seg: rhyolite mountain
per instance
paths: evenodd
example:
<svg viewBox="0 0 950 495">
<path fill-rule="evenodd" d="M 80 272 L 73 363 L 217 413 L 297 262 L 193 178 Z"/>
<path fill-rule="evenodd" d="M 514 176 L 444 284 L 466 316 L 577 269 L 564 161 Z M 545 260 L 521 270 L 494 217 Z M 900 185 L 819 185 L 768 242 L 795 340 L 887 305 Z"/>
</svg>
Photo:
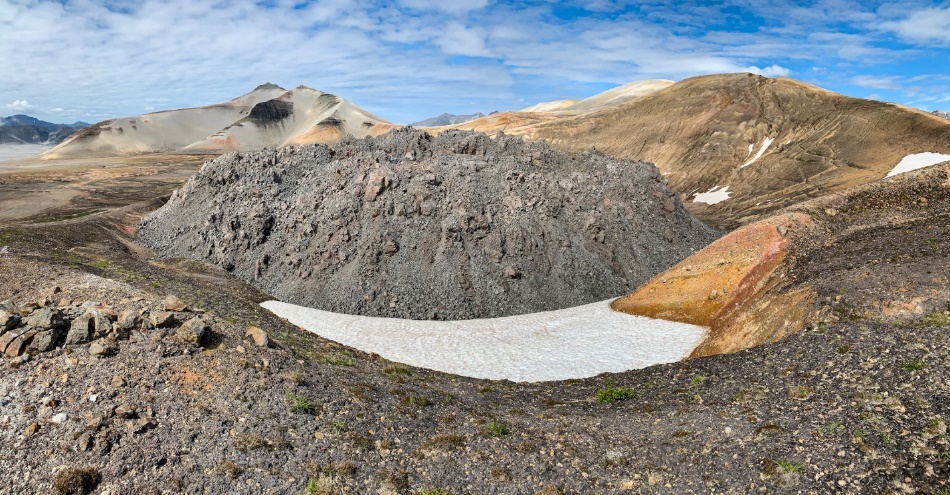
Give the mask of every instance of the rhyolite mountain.
<svg viewBox="0 0 950 495">
<path fill-rule="evenodd" d="M 249 93 L 224 103 L 201 107 L 156 112 L 130 117 L 107 120 L 86 128 L 47 153 L 46 158 L 54 158 L 89 155 L 120 155 L 140 153 L 181 151 L 212 153 L 336 141 L 347 135 L 362 137 L 389 132 L 393 125 L 361 109 L 345 99 L 304 86 L 288 90 L 267 82 Z"/>
</svg>

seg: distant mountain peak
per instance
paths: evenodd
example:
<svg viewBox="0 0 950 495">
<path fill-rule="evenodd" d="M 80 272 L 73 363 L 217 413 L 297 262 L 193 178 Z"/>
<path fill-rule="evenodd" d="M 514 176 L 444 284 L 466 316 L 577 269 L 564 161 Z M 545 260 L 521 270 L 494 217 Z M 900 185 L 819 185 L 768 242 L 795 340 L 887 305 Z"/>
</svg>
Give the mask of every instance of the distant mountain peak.
<svg viewBox="0 0 950 495">
<path fill-rule="evenodd" d="M 255 88 L 254 91 L 261 90 L 271 90 L 275 89 L 279 90 L 286 91 L 286 90 L 278 85 L 274 84 L 270 82 L 266 82 L 266 83 L 260 85 Z"/>
<path fill-rule="evenodd" d="M 464 123 L 484 117 L 486 115 L 479 112 L 471 115 L 455 115 L 447 113 L 443 113 L 437 117 L 427 119 L 410 124 L 411 126 L 430 127 L 452 125 Z"/>
</svg>

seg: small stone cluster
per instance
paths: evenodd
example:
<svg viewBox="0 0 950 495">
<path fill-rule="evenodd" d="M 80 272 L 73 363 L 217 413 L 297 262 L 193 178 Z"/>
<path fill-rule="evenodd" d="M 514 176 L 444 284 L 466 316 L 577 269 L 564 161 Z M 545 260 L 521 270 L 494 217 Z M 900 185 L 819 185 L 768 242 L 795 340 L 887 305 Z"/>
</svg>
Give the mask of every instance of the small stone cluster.
<svg viewBox="0 0 950 495">
<path fill-rule="evenodd" d="M 18 304 L 11 300 L 0 301 L 0 355 L 25 362 L 32 355 L 51 351 L 61 347 L 88 345 L 88 353 L 102 357 L 111 355 L 118 351 L 117 341 L 139 341 L 145 338 L 145 332 L 158 328 L 175 328 L 175 336 L 183 342 L 198 346 L 206 346 L 214 332 L 209 318 L 188 308 L 186 304 L 175 296 L 169 295 L 157 305 L 150 305 L 140 298 L 138 308 L 115 312 L 107 306 L 95 301 L 73 301 L 61 299 L 54 303 L 61 291 L 59 287 L 53 287 L 34 302 Z M 158 306 L 161 310 L 150 310 L 146 306 Z"/>
</svg>

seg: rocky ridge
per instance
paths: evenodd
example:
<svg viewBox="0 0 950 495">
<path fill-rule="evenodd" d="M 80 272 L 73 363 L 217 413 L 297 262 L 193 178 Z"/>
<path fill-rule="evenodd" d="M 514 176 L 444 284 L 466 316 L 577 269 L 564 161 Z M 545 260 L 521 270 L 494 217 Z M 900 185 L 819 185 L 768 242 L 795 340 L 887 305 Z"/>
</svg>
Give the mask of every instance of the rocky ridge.
<svg viewBox="0 0 950 495">
<path fill-rule="evenodd" d="M 210 162 L 159 210 L 141 221 L 138 237 L 163 256 L 205 259 L 232 272 L 284 301 L 342 313 L 420 319 L 461 319 L 504 316 L 570 307 L 616 297 L 715 239 L 720 234 L 689 215 L 653 165 L 614 159 L 598 153 L 561 153 L 546 145 L 464 131 L 445 132 L 437 137 L 407 128 L 375 139 L 348 139 L 331 147 L 315 146 L 226 155 Z"/>
</svg>

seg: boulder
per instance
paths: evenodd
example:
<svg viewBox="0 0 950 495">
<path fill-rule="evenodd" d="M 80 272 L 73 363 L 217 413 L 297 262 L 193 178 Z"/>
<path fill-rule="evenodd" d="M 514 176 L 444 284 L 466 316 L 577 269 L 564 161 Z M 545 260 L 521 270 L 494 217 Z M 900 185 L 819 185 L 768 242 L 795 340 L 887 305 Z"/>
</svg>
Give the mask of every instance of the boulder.
<svg viewBox="0 0 950 495">
<path fill-rule="evenodd" d="M 94 309 L 90 309 L 81 316 L 75 319 L 72 323 L 66 338 L 66 345 L 80 344 L 104 337 L 112 330 L 112 324 L 111 320 L 107 314 L 101 311 Z"/>
<path fill-rule="evenodd" d="M 118 316 L 116 323 L 119 329 L 129 331 L 140 326 L 142 321 L 141 317 L 137 311 L 123 311 Z"/>
<path fill-rule="evenodd" d="M 11 314 L 19 316 L 21 312 L 20 308 L 11 300 L 6 300 L 0 301 L 0 310 L 5 311 Z"/>
<path fill-rule="evenodd" d="M 55 347 L 56 341 L 51 330 L 38 332 L 34 337 L 29 347 L 29 348 L 39 352 L 46 352 L 50 351 Z"/>
<path fill-rule="evenodd" d="M 14 328 L 19 324 L 21 320 L 20 316 L 11 313 L 5 310 L 0 309 L 0 335 L 1 335 Z"/>
<path fill-rule="evenodd" d="M 37 332 L 27 328 L 11 331 L 0 337 L 0 348 L 6 356 L 11 358 L 19 356 L 24 352 Z"/>
<path fill-rule="evenodd" d="M 164 328 L 168 327 L 173 326 L 176 322 L 175 314 L 170 312 L 162 311 L 153 312 L 150 316 L 150 320 L 152 325 L 157 328 Z"/>
<path fill-rule="evenodd" d="M 269 347 L 269 337 L 265 331 L 255 326 L 250 326 L 247 330 L 244 336 L 245 340 L 252 341 L 256 346 L 261 347 Z"/>
<path fill-rule="evenodd" d="M 209 324 L 199 317 L 188 320 L 176 330 L 176 336 L 183 341 L 198 346 L 204 345 L 210 337 L 212 332 Z"/>
<path fill-rule="evenodd" d="M 103 340 L 99 340 L 92 343 L 89 347 L 89 353 L 92 355 L 101 357 L 104 356 L 108 356 L 113 354 L 117 351 L 116 347 L 108 343 Z"/>
<path fill-rule="evenodd" d="M 26 322 L 30 326 L 39 331 L 43 331 L 55 329 L 62 329 L 65 325 L 65 319 L 62 310 L 47 307 L 36 311 L 30 315 Z"/>
<path fill-rule="evenodd" d="M 187 311 L 187 305 L 182 300 L 177 297 L 173 295 L 167 295 L 163 301 L 163 309 L 166 311 Z"/>
</svg>

